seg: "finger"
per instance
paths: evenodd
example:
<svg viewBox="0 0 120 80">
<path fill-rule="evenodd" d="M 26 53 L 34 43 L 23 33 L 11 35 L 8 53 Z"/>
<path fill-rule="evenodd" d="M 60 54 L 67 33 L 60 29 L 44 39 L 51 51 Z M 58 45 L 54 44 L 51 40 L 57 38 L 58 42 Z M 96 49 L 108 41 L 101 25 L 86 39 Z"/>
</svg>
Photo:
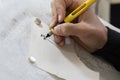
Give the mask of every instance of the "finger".
<svg viewBox="0 0 120 80">
<path fill-rule="evenodd" d="M 66 11 L 66 4 L 65 0 L 56 0 L 56 8 L 58 16 L 58 22 L 62 22 L 65 17 Z"/>
<path fill-rule="evenodd" d="M 58 41 L 60 42 L 55 43 L 62 47 L 65 45 L 65 41 L 64 37 L 59 37 L 62 38 Z"/>
<path fill-rule="evenodd" d="M 66 5 L 64 0 L 52 0 L 51 4 L 52 10 L 52 14 L 53 16 L 57 16 L 58 22 L 62 22 L 65 17 L 66 11 Z"/>
<path fill-rule="evenodd" d="M 64 20 L 66 13 L 64 6 L 60 5 L 58 6 L 57 7 L 57 13 L 58 19 L 58 23 L 62 22 Z"/>
<path fill-rule="evenodd" d="M 64 37 L 63 39 L 58 45 L 62 47 L 66 44 L 65 43 Z"/>
<path fill-rule="evenodd" d="M 56 15 L 52 17 L 52 21 L 49 26 L 50 29 L 54 27 L 57 23 L 58 22 L 57 19 L 57 15 Z"/>
<path fill-rule="evenodd" d="M 54 39 L 57 44 L 59 44 L 62 40 L 63 37 L 55 35 L 54 34 Z"/>
<path fill-rule="evenodd" d="M 52 14 L 52 21 L 50 25 L 49 26 L 50 28 L 54 27 L 57 23 L 58 22 L 57 19 L 57 15 L 56 4 L 56 0 L 52 0 L 51 4 Z"/>
<path fill-rule="evenodd" d="M 55 35 L 54 38 L 54 39 L 56 43 L 57 44 L 61 46 L 64 46 L 65 42 L 65 41 L 64 37 Z"/>
<path fill-rule="evenodd" d="M 54 33 L 57 35 L 62 36 L 78 36 L 76 35 L 80 34 L 81 28 L 80 30 L 81 25 L 79 24 L 68 23 L 64 23 L 64 24 L 57 25 L 54 29 Z"/>
</svg>

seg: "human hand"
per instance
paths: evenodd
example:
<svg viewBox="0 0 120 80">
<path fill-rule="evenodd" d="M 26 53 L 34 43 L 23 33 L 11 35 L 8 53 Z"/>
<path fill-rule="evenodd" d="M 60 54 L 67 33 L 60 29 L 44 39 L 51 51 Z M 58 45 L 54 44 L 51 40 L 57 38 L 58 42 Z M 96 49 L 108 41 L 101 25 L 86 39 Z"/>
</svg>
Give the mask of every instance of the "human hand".
<svg viewBox="0 0 120 80">
<path fill-rule="evenodd" d="M 76 19 L 76 22 L 78 23 L 65 23 L 57 25 L 54 29 L 55 35 L 55 41 L 58 45 L 63 46 L 65 45 L 65 38 L 63 37 L 68 36 L 69 36 L 75 40 L 76 42 L 80 44 L 80 46 L 81 46 L 90 53 L 102 48 L 105 44 L 107 41 L 107 29 L 100 21 L 94 12 L 90 9 L 89 9 L 86 11 Z M 52 0 L 52 10 L 53 20 L 50 25 L 50 28 L 63 21 L 66 15 L 67 14 L 68 14 L 76 8 L 82 3 L 84 2 L 81 0 Z"/>
</svg>

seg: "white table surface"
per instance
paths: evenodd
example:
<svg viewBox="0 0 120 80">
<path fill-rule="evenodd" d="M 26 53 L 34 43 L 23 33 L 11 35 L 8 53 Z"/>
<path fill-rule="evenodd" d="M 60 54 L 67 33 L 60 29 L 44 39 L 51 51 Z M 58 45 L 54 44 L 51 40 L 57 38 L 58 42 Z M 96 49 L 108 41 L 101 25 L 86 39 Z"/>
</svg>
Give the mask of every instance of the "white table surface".
<svg viewBox="0 0 120 80">
<path fill-rule="evenodd" d="M 37 17 L 39 18 L 47 24 L 49 24 L 51 20 L 50 4 L 50 0 L 0 0 L 0 80 L 54 80 L 50 75 L 33 66 L 29 63 L 27 59 L 28 59 L 29 48 L 30 30 L 30 24 L 25 23 L 27 19 L 29 23 L 31 19 L 31 17 Z M 86 65 L 87 66 L 92 69 L 99 72 L 100 74 L 100 80 L 119 80 L 120 78 L 120 74 L 114 68 L 104 61 L 97 58 L 89 54 L 84 54 L 84 52 L 81 52 L 79 48 L 76 48 L 76 51 L 80 57 L 80 61 L 81 59 Z"/>
</svg>

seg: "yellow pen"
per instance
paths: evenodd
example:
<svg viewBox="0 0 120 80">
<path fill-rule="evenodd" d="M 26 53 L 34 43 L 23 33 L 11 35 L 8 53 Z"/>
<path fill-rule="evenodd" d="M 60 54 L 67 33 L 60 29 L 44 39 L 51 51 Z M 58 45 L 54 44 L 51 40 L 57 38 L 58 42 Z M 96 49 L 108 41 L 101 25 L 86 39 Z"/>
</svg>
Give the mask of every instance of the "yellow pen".
<svg viewBox="0 0 120 80">
<path fill-rule="evenodd" d="M 79 8 L 77 8 L 65 18 L 63 22 L 67 23 L 73 21 L 75 19 L 84 12 L 95 2 L 97 1 L 95 0 L 86 0 L 84 3 L 79 6 L 77 7 Z M 50 28 L 50 31 L 46 36 L 44 39 L 46 39 L 46 38 L 51 36 L 54 32 L 54 31 L 53 27 L 51 30 Z"/>
</svg>

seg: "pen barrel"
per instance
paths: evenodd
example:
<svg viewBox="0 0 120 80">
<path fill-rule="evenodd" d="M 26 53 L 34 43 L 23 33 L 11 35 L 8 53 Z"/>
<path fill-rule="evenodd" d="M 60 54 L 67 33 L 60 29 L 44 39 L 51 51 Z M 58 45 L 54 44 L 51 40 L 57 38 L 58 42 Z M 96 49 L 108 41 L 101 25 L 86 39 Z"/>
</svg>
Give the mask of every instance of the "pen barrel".
<svg viewBox="0 0 120 80">
<path fill-rule="evenodd" d="M 95 0 L 86 0 L 85 3 L 87 4 L 91 4 L 91 5 L 95 2 L 97 1 Z"/>
<path fill-rule="evenodd" d="M 63 21 L 59 23 L 52 28 L 51 27 L 49 34 L 50 32 L 54 34 L 54 27 L 60 24 L 65 23 L 64 21 Z"/>
<path fill-rule="evenodd" d="M 71 22 L 80 15 L 84 12 L 95 2 L 97 1 L 95 0 L 88 0 L 84 2 L 84 3 L 77 7 L 79 8 L 76 9 L 64 19 L 64 22 L 68 23 L 66 22 Z"/>
</svg>

